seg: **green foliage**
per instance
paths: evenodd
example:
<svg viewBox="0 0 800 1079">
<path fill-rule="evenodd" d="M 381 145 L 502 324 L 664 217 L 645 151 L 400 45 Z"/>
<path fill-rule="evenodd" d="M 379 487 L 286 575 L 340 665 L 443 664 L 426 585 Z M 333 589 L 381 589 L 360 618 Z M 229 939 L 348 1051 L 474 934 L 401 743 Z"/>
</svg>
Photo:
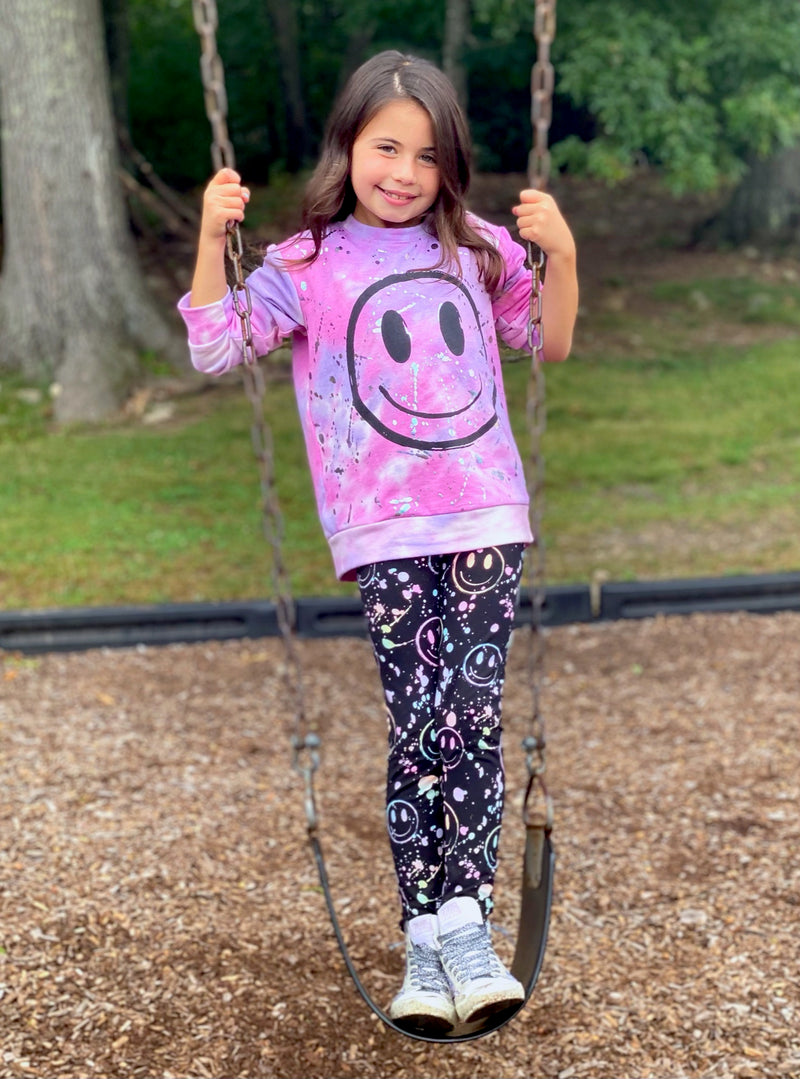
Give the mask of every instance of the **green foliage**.
<svg viewBox="0 0 800 1079">
<path fill-rule="evenodd" d="M 132 47 L 130 62 L 129 91 L 130 123 L 134 142 L 144 155 L 156 165 L 157 170 L 179 187 L 195 182 L 209 172 L 209 135 L 207 126 L 203 129 L 204 115 L 202 94 L 199 87 L 199 47 L 191 16 L 191 5 L 175 3 L 164 0 L 129 0 L 129 16 Z"/>
<path fill-rule="evenodd" d="M 130 97 L 131 125 L 135 143 L 167 181 L 184 188 L 203 183 L 211 171 L 209 122 L 205 114 L 200 68 L 200 42 L 194 27 L 190 0 L 129 0 L 131 48 Z M 308 0 L 298 8 L 300 61 L 310 150 L 315 154 L 331 102 L 343 78 L 342 56 L 354 65 L 381 48 L 395 47 L 439 58 L 443 13 L 437 6 L 421 7 L 417 0 L 328 2 Z M 234 146 L 237 164 L 252 182 L 265 181 L 273 168 L 280 171 L 286 156 L 281 73 L 274 32 L 264 0 L 227 0 L 219 5 L 218 50 L 224 66 L 229 134 Z"/>
<path fill-rule="evenodd" d="M 588 142 L 576 135 L 569 135 L 555 146 L 552 153 L 552 159 L 556 168 L 578 175 L 590 175 L 609 184 L 621 182 L 631 174 L 633 167 L 630 156 L 620 147 L 605 139 L 595 139 Z"/>
<path fill-rule="evenodd" d="M 628 175 L 643 159 L 663 170 L 674 190 L 706 189 L 737 179 L 753 156 L 764 156 L 800 140 L 800 18 L 795 0 L 585 0 L 560 6 L 553 52 L 557 95 L 552 131 L 555 167 L 588 173 L 613 184 Z M 131 56 L 130 99 L 134 140 L 165 178 L 180 188 L 202 183 L 210 172 L 209 135 L 199 74 L 199 45 L 188 0 L 130 0 Z M 394 47 L 440 60 L 445 4 L 423 5 L 417 0 L 305 0 L 298 8 L 300 66 L 306 108 L 309 160 L 313 161 L 332 99 L 348 69 L 381 48 Z M 531 0 L 475 0 L 465 57 L 470 87 L 470 117 L 482 169 L 524 171 L 530 142 L 530 69 L 536 54 Z M 273 29 L 264 0 L 228 0 L 219 6 L 218 45 L 225 69 L 231 134 L 239 165 L 254 182 L 281 168 L 287 154 L 281 76 Z"/>
<path fill-rule="evenodd" d="M 532 34 L 534 23 L 534 8 L 530 0 L 473 0 L 473 15 L 476 27 L 480 31 L 487 31 L 492 41 L 507 44 L 527 34 L 529 39 L 528 44 L 532 44 Z"/>
<path fill-rule="evenodd" d="M 588 1 L 564 11 L 555 48 L 559 91 L 590 113 L 596 123 L 595 140 L 582 149 L 574 136 L 555 149 L 557 166 L 579 168 L 611 182 L 630 172 L 642 157 L 661 168 L 675 192 L 708 189 L 739 177 L 752 156 L 764 156 L 800 140 L 800 21 L 795 0 L 763 0 L 757 5 L 745 0 L 656 3 L 640 3 L 635 0 Z"/>
<path fill-rule="evenodd" d="M 131 46 L 129 88 L 131 127 L 135 144 L 167 181 L 182 189 L 203 182 L 211 172 L 211 130 L 205 112 L 200 70 L 200 41 L 194 26 L 191 3 L 186 0 L 128 0 Z M 236 151 L 237 162 L 256 180 L 266 175 L 276 103 L 281 101 L 275 64 L 268 62 L 270 37 L 263 4 L 247 0 L 227 0 L 221 7 L 217 44 L 225 65 L 229 133 Z"/>
<path fill-rule="evenodd" d="M 492 39 L 476 41 L 466 57 L 469 76 L 470 119 L 477 166 L 482 171 L 525 171 L 532 138 L 530 118 L 530 76 L 532 41 L 530 34 L 505 42 Z"/>
</svg>

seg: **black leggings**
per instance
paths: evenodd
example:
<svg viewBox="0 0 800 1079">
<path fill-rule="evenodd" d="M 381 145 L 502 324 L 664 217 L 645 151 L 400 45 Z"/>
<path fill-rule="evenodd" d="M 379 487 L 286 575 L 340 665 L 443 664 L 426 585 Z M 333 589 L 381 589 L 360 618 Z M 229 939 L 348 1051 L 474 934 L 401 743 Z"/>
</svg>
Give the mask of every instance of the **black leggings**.
<svg viewBox="0 0 800 1079">
<path fill-rule="evenodd" d="M 388 708 L 389 740 L 387 787 L 387 825 L 405 920 L 423 913 L 435 913 L 442 902 L 461 894 L 475 897 L 487 915 L 490 910 L 503 808 L 504 780 L 501 740 L 501 708 L 507 651 L 514 619 L 524 544 L 512 544 L 457 554 L 383 562 L 360 568 L 358 581 Z"/>
</svg>

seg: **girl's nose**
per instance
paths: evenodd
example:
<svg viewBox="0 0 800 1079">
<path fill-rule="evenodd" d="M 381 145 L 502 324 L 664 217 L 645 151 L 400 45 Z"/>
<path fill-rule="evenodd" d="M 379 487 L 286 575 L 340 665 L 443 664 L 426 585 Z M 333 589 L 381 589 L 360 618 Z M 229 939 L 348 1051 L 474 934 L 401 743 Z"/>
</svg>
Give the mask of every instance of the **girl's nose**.
<svg viewBox="0 0 800 1079">
<path fill-rule="evenodd" d="M 393 178 L 402 183 L 407 184 L 413 183 L 415 176 L 415 162 L 413 157 L 409 156 L 399 156 L 395 159 L 393 171 Z"/>
</svg>

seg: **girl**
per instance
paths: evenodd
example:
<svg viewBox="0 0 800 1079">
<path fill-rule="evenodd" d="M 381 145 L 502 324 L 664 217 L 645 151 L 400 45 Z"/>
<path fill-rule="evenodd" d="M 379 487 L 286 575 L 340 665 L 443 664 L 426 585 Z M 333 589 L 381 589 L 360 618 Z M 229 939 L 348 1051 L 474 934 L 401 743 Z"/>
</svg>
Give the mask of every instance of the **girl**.
<svg viewBox="0 0 800 1079">
<path fill-rule="evenodd" d="M 406 946 L 406 976 L 388 1014 L 408 1028 L 442 1032 L 524 999 L 524 989 L 495 955 L 487 929 L 503 808 L 504 776 L 501 748 L 501 695 L 524 548 L 532 540 L 522 463 L 510 429 L 496 335 L 513 347 L 525 347 L 531 283 L 524 250 L 507 232 L 466 212 L 465 201 L 470 175 L 470 139 L 450 81 L 430 62 L 388 50 L 358 68 L 332 109 L 317 170 L 308 183 L 303 210 L 304 231 L 267 251 L 264 263 L 249 276 L 255 349 L 262 355 L 292 336 L 294 383 L 321 522 L 339 579 L 358 579 L 388 711 L 389 739 L 386 819 L 398 884 Z M 194 367 L 211 375 L 226 372 L 242 359 L 240 325 L 225 278 L 226 222 L 243 220 L 249 193 L 233 169 L 220 170 L 206 188 L 192 292 L 180 301 Z M 574 237 L 551 196 L 527 189 L 514 209 L 520 236 L 539 245 L 548 257 L 542 323 L 547 361 L 562 361 L 569 352 L 578 304 Z"/>
</svg>

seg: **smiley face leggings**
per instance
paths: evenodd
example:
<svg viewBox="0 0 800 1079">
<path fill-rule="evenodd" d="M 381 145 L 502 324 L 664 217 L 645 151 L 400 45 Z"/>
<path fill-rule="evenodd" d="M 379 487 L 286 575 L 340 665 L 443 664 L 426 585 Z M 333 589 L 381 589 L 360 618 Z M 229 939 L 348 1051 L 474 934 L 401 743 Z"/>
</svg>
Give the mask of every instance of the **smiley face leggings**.
<svg viewBox="0 0 800 1079">
<path fill-rule="evenodd" d="M 491 909 L 504 799 L 504 773 L 501 742 L 501 709 L 506 660 L 522 567 L 524 544 L 512 544 L 456 554 L 376 563 L 360 568 L 358 581 L 388 710 L 389 739 L 386 820 L 405 922 L 416 915 L 435 912 L 443 902 L 458 895 L 476 897 L 486 916 Z"/>
</svg>

